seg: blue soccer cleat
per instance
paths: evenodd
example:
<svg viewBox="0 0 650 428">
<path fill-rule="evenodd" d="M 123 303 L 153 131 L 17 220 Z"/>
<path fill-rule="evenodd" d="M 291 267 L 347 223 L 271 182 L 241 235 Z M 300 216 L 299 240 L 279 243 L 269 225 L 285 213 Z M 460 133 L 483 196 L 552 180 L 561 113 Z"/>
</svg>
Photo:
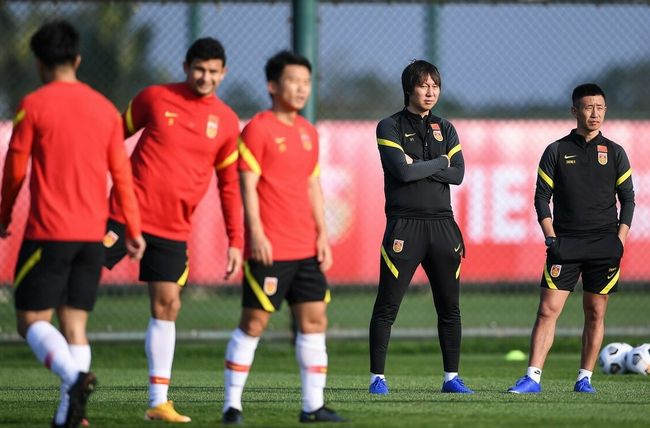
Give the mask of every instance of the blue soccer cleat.
<svg viewBox="0 0 650 428">
<path fill-rule="evenodd" d="M 589 378 L 585 377 L 581 378 L 583 379 L 578 380 L 575 384 L 574 388 L 574 392 L 585 393 L 595 394 L 596 392 L 595 388 L 590 384 Z"/>
<path fill-rule="evenodd" d="M 542 392 L 541 384 L 536 382 L 531 378 L 526 375 L 517 380 L 514 386 L 510 387 L 508 390 L 509 393 L 523 394 L 540 393 Z"/>
<path fill-rule="evenodd" d="M 460 377 L 456 376 L 456 377 L 449 381 L 443 383 L 441 391 L 443 393 L 452 393 L 469 394 L 473 394 L 474 391 L 465 386 L 465 385 Z"/>
<path fill-rule="evenodd" d="M 370 385 L 369 388 L 369 393 L 372 394 L 382 395 L 386 395 L 389 393 L 389 389 L 385 379 L 377 377 Z"/>
</svg>

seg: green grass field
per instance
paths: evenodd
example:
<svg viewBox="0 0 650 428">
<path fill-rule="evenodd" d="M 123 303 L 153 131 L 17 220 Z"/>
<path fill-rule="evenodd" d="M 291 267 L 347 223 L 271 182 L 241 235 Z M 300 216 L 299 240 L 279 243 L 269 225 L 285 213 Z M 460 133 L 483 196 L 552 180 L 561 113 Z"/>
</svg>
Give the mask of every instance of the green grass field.
<svg viewBox="0 0 650 428">
<path fill-rule="evenodd" d="M 440 352 L 435 340 L 392 341 L 386 370 L 392 392 L 386 397 L 369 396 L 367 392 L 368 374 L 366 341 L 329 341 L 330 366 L 326 396 L 329 405 L 352 421 L 343 426 L 358 427 L 588 427 L 647 427 L 650 414 L 650 378 L 637 375 L 607 376 L 596 372 L 593 381 L 599 393 L 594 396 L 571 393 L 577 370 L 579 338 L 558 338 L 545 368 L 543 379 L 544 394 L 531 396 L 510 395 L 504 392 L 525 370 L 526 362 L 506 362 L 503 357 L 506 351 L 514 348 L 527 349 L 527 339 L 464 339 L 460 373 L 477 394 L 466 396 L 439 394 L 442 379 Z M 92 427 L 150 427 L 167 425 L 142 420 L 147 398 L 147 369 L 142 343 L 121 344 L 100 343 L 93 346 L 93 370 L 97 373 L 100 384 L 89 403 L 88 414 Z M 291 345 L 284 341 L 261 341 L 244 396 L 245 425 L 260 427 L 296 427 L 300 403 L 299 376 Z M 10 427 L 47 426 L 55 410 L 58 391 L 56 378 L 37 362 L 26 344 L 5 344 L 0 347 L 0 425 Z M 193 418 L 192 427 L 218 426 L 223 397 L 223 364 L 224 342 L 186 342 L 178 342 L 170 397 L 180 410 Z"/>
</svg>

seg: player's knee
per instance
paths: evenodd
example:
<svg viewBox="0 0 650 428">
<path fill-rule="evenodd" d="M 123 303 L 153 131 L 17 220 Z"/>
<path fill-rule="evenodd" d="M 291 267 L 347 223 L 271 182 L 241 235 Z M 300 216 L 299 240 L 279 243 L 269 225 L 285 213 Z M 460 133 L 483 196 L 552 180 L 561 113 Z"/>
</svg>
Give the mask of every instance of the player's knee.
<svg viewBox="0 0 650 428">
<path fill-rule="evenodd" d="M 260 337 L 264 331 L 267 325 L 267 321 L 261 318 L 253 317 L 245 317 L 240 320 L 239 328 L 243 331 L 248 335 L 254 337 Z"/>
<path fill-rule="evenodd" d="M 182 305 L 180 298 L 174 297 L 168 298 L 160 298 L 155 301 L 153 305 L 153 315 L 156 319 L 169 320 L 175 320 L 177 317 Z"/>
</svg>

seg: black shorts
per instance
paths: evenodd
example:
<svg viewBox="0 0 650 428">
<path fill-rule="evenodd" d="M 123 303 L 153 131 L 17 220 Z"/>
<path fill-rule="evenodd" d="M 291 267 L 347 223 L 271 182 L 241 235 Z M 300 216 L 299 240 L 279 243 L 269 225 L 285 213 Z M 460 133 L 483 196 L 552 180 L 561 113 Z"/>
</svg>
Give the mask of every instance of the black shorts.
<svg viewBox="0 0 650 428">
<path fill-rule="evenodd" d="M 186 284 L 189 272 L 189 262 L 186 242 L 170 240 L 145 233 L 142 234 L 147 244 L 140 266 L 139 280 L 148 282 L 157 281 L 174 282 L 181 286 Z M 107 226 L 107 232 L 104 238 L 104 245 L 106 249 L 106 256 L 104 264 L 108 269 L 112 269 L 127 253 L 125 240 L 126 234 L 126 229 L 124 224 L 109 219 Z"/>
<path fill-rule="evenodd" d="M 330 294 L 326 279 L 320 268 L 316 257 L 306 259 L 287 261 L 274 261 L 272 266 L 265 266 L 260 262 L 249 260 L 244 263 L 243 291 L 242 302 L 242 307 L 262 309 L 270 313 L 280 309 L 282 301 L 285 297 L 290 306 L 299 303 L 318 301 L 330 302 Z"/>
<path fill-rule="evenodd" d="M 45 310 L 65 305 L 88 311 L 92 310 L 96 300 L 98 283 L 100 279 L 102 263 L 104 259 L 104 248 L 100 242 L 42 241 L 32 240 L 25 240 L 22 244 L 16 266 L 14 283 L 15 295 L 15 306 L 16 310 L 34 311 Z"/>
<path fill-rule="evenodd" d="M 609 234 L 586 237 L 574 237 L 564 236 L 558 237 L 553 245 L 547 249 L 547 257 L 540 287 L 560 290 L 573 291 L 580 275 L 582 275 L 583 290 L 588 292 L 605 295 L 616 292 L 620 273 L 620 262 L 623 255 L 623 245 L 616 234 Z"/>
</svg>

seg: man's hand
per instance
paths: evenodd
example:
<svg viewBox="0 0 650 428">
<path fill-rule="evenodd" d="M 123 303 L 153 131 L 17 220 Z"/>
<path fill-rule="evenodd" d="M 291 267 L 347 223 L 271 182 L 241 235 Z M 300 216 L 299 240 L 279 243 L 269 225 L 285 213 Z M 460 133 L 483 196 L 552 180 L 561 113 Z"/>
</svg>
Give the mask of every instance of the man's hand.
<svg viewBox="0 0 650 428">
<path fill-rule="evenodd" d="M 445 155 L 443 155 L 441 156 L 447 159 L 447 166 L 449 169 L 450 165 L 450 160 L 449 156 Z"/>
<path fill-rule="evenodd" d="M 142 259 L 146 247 L 146 243 L 142 235 L 138 235 L 137 237 L 130 239 L 126 239 L 126 247 L 127 253 L 131 260 L 138 261 Z"/>
<path fill-rule="evenodd" d="M 328 241 L 326 234 L 319 234 L 317 241 L 317 258 L 321 272 L 325 273 L 332 266 L 333 262 L 333 258 L 331 248 Z"/>
<path fill-rule="evenodd" d="M 229 247 L 227 251 L 227 264 L 224 279 L 227 280 L 235 276 L 240 272 L 243 262 L 243 258 L 241 250 L 238 248 L 233 247 Z"/>
<path fill-rule="evenodd" d="M 8 231 L 5 225 L 0 223 L 0 238 L 4 239 L 11 235 L 11 232 Z"/>
<path fill-rule="evenodd" d="M 251 258 L 262 263 L 263 265 L 267 266 L 271 266 L 273 263 L 272 245 L 266 236 L 263 232 L 260 232 L 251 234 Z"/>
<path fill-rule="evenodd" d="M 407 164 L 412 164 L 413 162 L 413 160 L 410 156 L 405 153 L 404 152 L 405 159 Z"/>
</svg>

